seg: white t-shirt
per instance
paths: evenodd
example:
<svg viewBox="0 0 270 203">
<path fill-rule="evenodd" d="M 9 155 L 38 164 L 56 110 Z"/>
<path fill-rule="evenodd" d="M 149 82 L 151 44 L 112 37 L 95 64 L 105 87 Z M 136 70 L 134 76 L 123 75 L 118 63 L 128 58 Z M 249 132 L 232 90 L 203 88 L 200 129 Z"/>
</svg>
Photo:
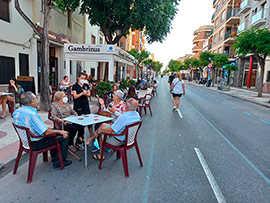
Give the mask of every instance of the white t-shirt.
<svg viewBox="0 0 270 203">
<path fill-rule="evenodd" d="M 183 86 L 184 82 L 183 80 L 181 81 L 180 82 L 178 78 L 175 78 L 172 83 L 173 83 L 174 86 L 172 90 L 172 93 L 177 94 L 183 94 L 183 89 L 182 84 Z"/>
</svg>

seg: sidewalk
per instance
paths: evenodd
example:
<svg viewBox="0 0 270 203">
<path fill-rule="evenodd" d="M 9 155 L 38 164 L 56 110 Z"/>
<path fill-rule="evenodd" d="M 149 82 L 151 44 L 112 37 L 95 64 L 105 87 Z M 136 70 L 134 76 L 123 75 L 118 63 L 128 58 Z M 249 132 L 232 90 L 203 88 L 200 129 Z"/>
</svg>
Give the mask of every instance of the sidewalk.
<svg viewBox="0 0 270 203">
<path fill-rule="evenodd" d="M 270 94 L 268 93 L 263 93 L 263 96 L 261 97 L 257 97 L 257 93 L 258 94 L 256 91 L 242 88 L 239 88 L 231 87 L 229 91 L 227 91 L 217 90 L 217 86 L 211 87 L 213 86 L 209 87 L 203 86 L 202 84 L 198 84 L 194 82 L 190 82 L 186 81 L 186 83 L 190 84 L 204 88 L 221 93 L 222 94 L 228 95 L 232 97 L 238 98 L 254 103 L 270 108 L 270 104 L 269 102 L 270 98 Z"/>
</svg>

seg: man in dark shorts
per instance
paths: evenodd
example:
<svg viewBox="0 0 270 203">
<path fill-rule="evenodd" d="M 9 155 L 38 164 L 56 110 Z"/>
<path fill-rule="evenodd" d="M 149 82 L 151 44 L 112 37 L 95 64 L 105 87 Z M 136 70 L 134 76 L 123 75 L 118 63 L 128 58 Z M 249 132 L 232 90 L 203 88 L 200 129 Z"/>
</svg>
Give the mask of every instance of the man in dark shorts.
<svg viewBox="0 0 270 203">
<path fill-rule="evenodd" d="M 172 83 L 175 77 L 175 76 L 172 72 L 170 76 L 169 75 L 169 79 L 170 87 Z"/>
</svg>

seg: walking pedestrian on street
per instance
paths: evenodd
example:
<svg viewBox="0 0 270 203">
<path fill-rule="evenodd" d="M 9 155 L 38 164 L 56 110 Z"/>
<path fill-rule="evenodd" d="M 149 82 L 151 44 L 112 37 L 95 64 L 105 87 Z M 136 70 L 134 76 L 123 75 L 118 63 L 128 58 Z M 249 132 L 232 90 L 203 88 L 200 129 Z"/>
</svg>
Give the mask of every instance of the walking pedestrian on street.
<svg viewBox="0 0 270 203">
<path fill-rule="evenodd" d="M 172 72 L 171 75 L 170 74 L 168 82 L 170 85 L 171 88 L 171 85 L 174 79 L 175 79 L 175 76 Z"/>
<path fill-rule="evenodd" d="M 177 74 L 177 76 L 173 81 L 171 85 L 170 93 L 172 93 L 173 97 L 173 106 L 174 104 L 173 111 L 177 110 L 178 112 L 179 110 L 180 97 L 185 94 L 185 90 L 184 81 L 182 79 L 180 74 Z"/>
</svg>

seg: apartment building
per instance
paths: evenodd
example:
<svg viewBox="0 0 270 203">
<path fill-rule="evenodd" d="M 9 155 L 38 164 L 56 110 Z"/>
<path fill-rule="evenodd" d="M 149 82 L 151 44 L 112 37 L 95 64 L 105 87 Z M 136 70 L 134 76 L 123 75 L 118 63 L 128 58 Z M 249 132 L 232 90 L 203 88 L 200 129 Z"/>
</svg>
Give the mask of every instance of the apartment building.
<svg viewBox="0 0 270 203">
<path fill-rule="evenodd" d="M 130 34 L 131 35 L 130 40 L 130 49 L 135 49 L 140 52 L 141 51 L 145 49 L 145 38 L 144 31 L 134 30 L 136 31 L 131 31 Z"/>
<path fill-rule="evenodd" d="M 239 25 L 240 19 L 239 13 L 241 0 L 214 0 L 213 3 L 213 7 L 215 11 L 212 17 L 212 23 L 214 24 L 213 31 L 210 36 L 209 39 L 209 48 L 210 52 L 215 53 L 224 53 L 228 54 L 230 62 L 231 61 L 235 61 L 234 50 L 233 52 L 232 46 L 237 33 L 237 29 Z"/>
<path fill-rule="evenodd" d="M 208 38 L 211 34 L 213 27 L 212 25 L 206 25 L 204 26 L 200 26 L 198 30 L 194 31 L 193 36 L 194 34 L 194 38 L 193 41 L 194 47 L 192 48 L 192 52 L 194 55 L 193 57 L 198 59 L 200 55 L 204 48 L 204 44 L 206 40 L 208 43 Z"/>
<path fill-rule="evenodd" d="M 264 0 L 242 0 L 240 6 L 239 17 L 240 15 L 240 24 L 238 28 L 237 35 L 244 31 L 254 26 L 260 28 L 269 28 L 269 11 L 270 1 Z M 235 75 L 235 86 L 240 87 L 245 87 L 249 88 L 256 87 L 257 74 L 259 65 L 253 55 L 248 55 L 244 57 L 238 56 L 237 60 L 237 64 L 239 71 Z M 270 82 L 270 58 L 267 58 L 265 67 L 264 84 L 267 82 Z M 270 92 L 270 89 L 264 88 L 264 92 Z"/>
</svg>

